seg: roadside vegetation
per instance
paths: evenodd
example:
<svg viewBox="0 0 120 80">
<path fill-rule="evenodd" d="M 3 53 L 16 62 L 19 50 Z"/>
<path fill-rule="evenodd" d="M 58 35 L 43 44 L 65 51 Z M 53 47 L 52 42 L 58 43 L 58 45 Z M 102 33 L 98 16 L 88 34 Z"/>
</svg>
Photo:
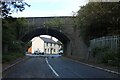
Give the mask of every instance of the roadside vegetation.
<svg viewBox="0 0 120 80">
<path fill-rule="evenodd" d="M 25 54 L 16 52 L 12 52 L 8 54 L 3 54 L 2 57 L 2 62 L 3 64 L 6 63 L 13 61 L 19 58 L 23 58 L 25 56 L 23 55 Z"/>
<path fill-rule="evenodd" d="M 119 49 L 116 50 L 108 48 L 109 47 L 95 47 L 97 48 L 93 48 L 92 51 L 92 56 L 96 61 L 97 63 L 101 63 L 112 66 L 119 66 L 120 68 L 120 64 L 119 60 L 120 58 Z"/>
<path fill-rule="evenodd" d="M 105 36 L 120 35 L 120 2 L 111 2 L 113 3 L 105 2 L 106 3 L 102 2 L 90 2 L 84 6 L 81 6 L 77 14 L 75 23 L 75 27 L 80 30 L 80 36 L 82 36 L 84 41 L 88 46 L 89 48 L 90 46 L 90 40 L 101 37 Z M 94 48 L 93 48 L 91 52 L 92 56 L 98 63 L 102 63 L 113 66 L 120 66 L 120 53 L 119 55 L 120 51 L 119 52 L 120 48 L 116 49 L 116 50 L 105 47 L 96 47 Z"/>
<path fill-rule="evenodd" d="M 108 2 L 90 2 L 84 6 L 80 7 L 80 11 L 79 9 L 77 16 L 76 17 L 76 21 L 75 25 L 77 25 L 77 27 L 80 31 L 80 36 L 82 36 L 86 44 L 89 46 L 89 40 L 100 37 L 105 36 L 116 35 L 120 35 L 120 26 L 119 28 L 120 22 L 120 2 L 110 2 L 112 3 Z"/>
<path fill-rule="evenodd" d="M 22 12 L 25 8 L 25 6 L 29 6 L 30 7 L 30 5 L 29 5 L 25 2 L 17 2 L 19 1 L 13 2 L 1 2 L 0 0 L 1 6 L 2 7 L 0 7 L 2 11 L 1 15 L 2 13 L 2 63 L 4 63 L 12 61 L 24 56 L 26 43 L 24 43 L 20 41 L 20 37 L 24 34 L 25 34 L 25 32 L 28 28 L 26 23 L 27 23 L 26 19 L 22 18 L 14 18 L 10 15 L 14 12 L 20 12 L 18 11 Z"/>
<path fill-rule="evenodd" d="M 2 50 L 3 54 L 2 52 L 3 63 L 8 62 L 6 61 L 11 61 L 16 59 L 20 56 L 18 55 L 25 56 L 20 54 L 26 53 L 25 52 L 25 43 L 24 43 L 20 41 L 20 37 L 24 34 L 27 27 L 26 28 L 25 19 L 23 18 L 18 19 L 16 18 L 17 19 L 13 18 L 15 19 L 11 18 L 6 18 L 8 19 L 3 19 L 2 22 L 2 28 L 3 26 L 2 30 L 3 28 L 2 35 L 3 33 L 2 40 Z"/>
</svg>

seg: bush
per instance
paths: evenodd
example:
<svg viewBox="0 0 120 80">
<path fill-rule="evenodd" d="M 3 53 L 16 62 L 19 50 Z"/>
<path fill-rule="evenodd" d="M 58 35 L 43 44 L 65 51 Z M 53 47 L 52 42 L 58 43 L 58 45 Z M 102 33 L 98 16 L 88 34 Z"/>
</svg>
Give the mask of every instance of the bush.
<svg viewBox="0 0 120 80">
<path fill-rule="evenodd" d="M 2 56 L 2 63 L 10 62 L 11 61 L 16 60 L 16 59 L 24 56 L 24 54 L 20 53 L 12 52 L 14 53 L 4 54 Z"/>
<path fill-rule="evenodd" d="M 119 58 L 120 59 L 119 49 L 117 50 L 112 49 L 105 47 L 104 48 L 102 47 L 103 48 L 97 47 L 92 49 L 93 54 L 92 54 L 95 59 L 96 57 L 97 61 L 98 62 L 110 65 L 115 66 L 120 65 L 119 60 L 120 62 Z"/>
<path fill-rule="evenodd" d="M 107 50 L 102 53 L 101 54 L 101 62 L 104 63 L 108 63 L 109 60 L 111 60 L 111 62 L 115 60 L 115 52 L 112 52 L 114 51 L 110 49 L 108 50 Z"/>
<path fill-rule="evenodd" d="M 92 56 L 95 58 L 96 57 L 101 53 L 105 52 L 105 51 L 109 49 L 106 47 L 101 47 L 103 48 L 97 47 L 96 47 L 92 49 Z"/>
<path fill-rule="evenodd" d="M 21 45 L 21 43 L 14 43 L 16 44 L 11 44 L 9 48 L 9 51 L 11 52 L 15 51 L 13 52 L 22 52 L 24 47 L 24 46 Z"/>
</svg>

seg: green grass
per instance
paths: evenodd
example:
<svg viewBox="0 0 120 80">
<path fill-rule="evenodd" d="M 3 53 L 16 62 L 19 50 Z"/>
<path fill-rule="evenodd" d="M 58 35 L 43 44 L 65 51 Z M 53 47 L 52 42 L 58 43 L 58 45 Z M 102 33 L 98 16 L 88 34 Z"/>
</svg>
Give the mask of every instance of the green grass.
<svg viewBox="0 0 120 80">
<path fill-rule="evenodd" d="M 2 63 L 5 63 L 16 60 L 18 58 L 20 58 L 24 56 L 24 54 L 16 52 L 12 52 L 14 53 L 3 54 L 2 57 Z"/>
</svg>

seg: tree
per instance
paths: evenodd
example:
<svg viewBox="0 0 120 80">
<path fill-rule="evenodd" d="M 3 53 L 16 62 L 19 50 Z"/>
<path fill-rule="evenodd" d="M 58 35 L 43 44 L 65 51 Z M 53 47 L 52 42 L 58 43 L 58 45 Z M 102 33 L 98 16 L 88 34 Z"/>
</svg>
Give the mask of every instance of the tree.
<svg viewBox="0 0 120 80">
<path fill-rule="evenodd" d="M 2 35 L 3 33 L 2 40 L 3 48 L 3 52 L 6 53 L 9 51 L 7 50 L 13 50 L 17 49 L 18 51 L 18 47 L 20 50 L 21 44 L 22 43 L 18 44 L 20 42 L 19 38 L 24 34 L 25 34 L 26 29 L 27 31 L 26 20 L 23 18 L 7 18 L 2 20 L 3 25 L 1 26 L 3 27 L 2 30 L 3 28 Z"/>
<path fill-rule="evenodd" d="M 2 38 L 2 44 L 3 48 L 1 49 L 3 49 L 3 53 L 7 53 L 9 49 L 13 50 L 12 48 L 20 47 L 21 45 L 21 43 L 16 45 L 16 43 L 20 42 L 18 40 L 18 38 L 25 32 L 26 28 L 25 24 L 25 20 L 23 19 L 12 18 L 11 14 L 14 12 L 19 12 L 17 11 L 23 12 L 21 11 L 25 10 L 25 6 L 29 6 L 30 7 L 30 5 L 29 5 L 25 2 L 21 2 L 23 1 L 19 2 L 19 1 L 13 2 L 7 1 L 9 2 L 4 2 L 0 1 L 1 5 L 0 6 L 2 13 L 1 12 L 2 17 L 1 15 L 2 19 L 2 35 L 3 33 Z"/>
<path fill-rule="evenodd" d="M 2 17 L 4 18 L 8 17 L 12 17 L 10 15 L 14 12 L 19 12 L 17 11 L 23 12 L 21 11 L 25 10 L 25 6 L 31 7 L 29 6 L 31 5 L 29 5 L 25 2 L 20 1 L 19 3 L 19 1 L 13 2 L 10 1 L 6 2 L 0 2 L 1 4 Z"/>
<path fill-rule="evenodd" d="M 94 3 L 91 2 L 86 5 L 81 7 L 79 11 L 78 10 L 77 20 L 76 18 L 77 22 L 77 25 L 80 30 L 81 34 L 80 32 L 80 35 L 83 36 L 84 41 L 88 44 L 89 40 L 95 38 L 108 35 L 116 35 L 120 34 L 120 26 L 119 28 L 120 20 L 120 8 L 119 10 L 120 6 L 120 2 L 118 3 L 104 3 L 100 2 Z"/>
<path fill-rule="evenodd" d="M 13 19 L 12 20 L 6 19 L 8 20 L 3 19 L 2 22 L 3 23 L 2 28 L 2 35 L 3 33 L 2 38 L 2 42 L 3 48 L 2 48 L 4 53 L 7 53 L 8 52 L 8 48 L 9 46 L 7 45 L 11 45 L 13 40 L 15 39 L 15 34 L 14 30 L 15 32 L 15 27 L 10 28 L 12 27 L 11 26 L 15 25 L 13 24 L 9 24 L 12 23 Z"/>
</svg>

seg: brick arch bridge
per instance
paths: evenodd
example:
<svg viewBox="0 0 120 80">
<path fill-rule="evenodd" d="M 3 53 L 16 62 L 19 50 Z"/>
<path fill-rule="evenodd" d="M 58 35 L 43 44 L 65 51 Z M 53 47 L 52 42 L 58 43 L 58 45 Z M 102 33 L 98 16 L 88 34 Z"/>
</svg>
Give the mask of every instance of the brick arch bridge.
<svg viewBox="0 0 120 80">
<path fill-rule="evenodd" d="M 26 17 L 27 21 L 28 29 L 29 30 L 25 32 L 27 33 L 21 37 L 21 40 L 24 42 L 26 42 L 30 40 L 34 37 L 41 35 L 49 35 L 55 37 L 61 41 L 63 43 L 64 55 L 67 56 L 75 57 L 83 59 L 87 59 L 88 55 L 88 49 L 86 45 L 84 43 L 82 39 L 79 34 L 79 30 L 75 27 L 74 28 L 73 22 L 74 24 L 74 18 L 76 17 L 68 16 L 61 16 L 59 17 Z M 48 21 L 50 21 L 56 18 L 62 20 L 62 24 L 60 26 L 62 27 L 57 27 L 55 26 L 51 27 L 45 26 L 45 23 Z"/>
</svg>

